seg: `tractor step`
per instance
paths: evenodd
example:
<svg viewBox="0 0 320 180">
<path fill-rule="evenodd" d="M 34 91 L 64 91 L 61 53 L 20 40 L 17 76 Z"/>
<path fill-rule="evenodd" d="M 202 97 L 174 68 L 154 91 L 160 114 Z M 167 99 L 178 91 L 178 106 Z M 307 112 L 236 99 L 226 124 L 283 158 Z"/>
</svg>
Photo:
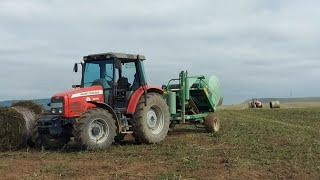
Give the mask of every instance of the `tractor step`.
<svg viewBox="0 0 320 180">
<path fill-rule="evenodd" d="M 131 128 L 133 126 L 131 125 L 127 125 L 120 127 L 124 130 L 127 130 Z"/>
<path fill-rule="evenodd" d="M 132 131 L 127 131 L 123 132 L 122 130 L 121 134 L 132 134 L 134 132 Z"/>
<path fill-rule="evenodd" d="M 115 112 L 121 114 L 119 113 L 123 113 L 127 111 L 127 108 L 120 108 L 116 107 L 115 110 Z"/>
</svg>

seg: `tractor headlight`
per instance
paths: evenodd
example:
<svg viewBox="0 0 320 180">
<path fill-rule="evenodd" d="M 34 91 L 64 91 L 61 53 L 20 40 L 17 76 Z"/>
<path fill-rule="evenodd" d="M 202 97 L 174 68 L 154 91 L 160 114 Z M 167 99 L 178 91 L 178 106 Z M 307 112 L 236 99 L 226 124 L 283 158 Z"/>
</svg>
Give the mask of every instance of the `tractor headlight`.
<svg viewBox="0 0 320 180">
<path fill-rule="evenodd" d="M 64 98 L 62 97 L 57 97 L 59 98 L 53 97 L 51 100 L 50 106 L 51 108 L 51 113 L 54 114 L 58 114 L 60 115 L 64 113 Z"/>
</svg>

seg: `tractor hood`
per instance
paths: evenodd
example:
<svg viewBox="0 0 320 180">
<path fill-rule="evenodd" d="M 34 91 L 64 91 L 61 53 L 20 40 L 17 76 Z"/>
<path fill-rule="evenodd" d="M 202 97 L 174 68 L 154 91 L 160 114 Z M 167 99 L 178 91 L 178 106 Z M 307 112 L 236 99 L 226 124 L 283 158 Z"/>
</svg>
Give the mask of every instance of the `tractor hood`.
<svg viewBox="0 0 320 180">
<path fill-rule="evenodd" d="M 82 88 L 78 88 L 63 92 L 55 94 L 52 98 L 51 100 L 51 109 L 57 108 L 57 104 L 60 105 L 58 109 L 59 110 L 62 102 L 62 106 L 63 110 L 64 108 L 63 115 L 65 118 L 69 118 L 78 116 L 87 109 L 90 108 L 95 107 L 95 105 L 89 102 L 104 102 L 104 97 L 103 90 L 102 86 L 98 85 L 96 86 Z M 54 105 L 53 107 L 52 105 L 53 103 Z"/>
<path fill-rule="evenodd" d="M 66 96 L 72 99 L 72 98 L 85 97 L 96 95 L 101 95 L 103 94 L 103 90 L 102 86 L 98 86 L 100 85 L 96 86 L 82 88 L 78 88 L 74 89 L 59 93 L 55 94 L 53 97 L 64 97 Z"/>
</svg>

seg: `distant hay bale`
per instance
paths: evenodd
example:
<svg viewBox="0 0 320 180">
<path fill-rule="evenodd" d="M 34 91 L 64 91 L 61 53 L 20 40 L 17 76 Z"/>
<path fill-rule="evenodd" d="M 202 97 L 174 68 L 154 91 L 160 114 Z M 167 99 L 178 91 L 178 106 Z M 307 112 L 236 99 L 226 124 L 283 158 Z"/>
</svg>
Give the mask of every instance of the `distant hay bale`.
<svg viewBox="0 0 320 180">
<path fill-rule="evenodd" d="M 12 107 L 14 107 L 18 106 L 27 108 L 31 110 L 37 115 L 39 115 L 43 113 L 44 111 L 44 107 L 41 105 L 40 105 L 34 101 L 30 100 L 26 100 L 28 101 L 20 101 L 13 104 Z"/>
<path fill-rule="evenodd" d="M 26 132 L 27 132 L 25 120 L 22 114 L 20 113 L 16 110 L 12 108 L 6 107 L 0 107 L 0 151 L 13 150 L 17 149 L 18 148 L 23 144 L 26 138 Z"/>
<path fill-rule="evenodd" d="M 271 101 L 270 104 L 270 108 L 280 108 L 280 102 L 278 101 Z"/>
</svg>

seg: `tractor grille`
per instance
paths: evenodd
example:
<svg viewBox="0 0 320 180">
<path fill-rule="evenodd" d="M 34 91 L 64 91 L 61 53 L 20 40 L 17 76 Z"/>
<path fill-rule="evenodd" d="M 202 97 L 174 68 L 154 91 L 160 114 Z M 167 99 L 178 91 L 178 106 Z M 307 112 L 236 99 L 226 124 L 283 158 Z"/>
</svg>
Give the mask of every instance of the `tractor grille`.
<svg viewBox="0 0 320 180">
<path fill-rule="evenodd" d="M 70 105 L 70 111 L 73 113 L 77 113 L 81 112 L 81 103 L 79 102 L 71 102 Z"/>
</svg>

